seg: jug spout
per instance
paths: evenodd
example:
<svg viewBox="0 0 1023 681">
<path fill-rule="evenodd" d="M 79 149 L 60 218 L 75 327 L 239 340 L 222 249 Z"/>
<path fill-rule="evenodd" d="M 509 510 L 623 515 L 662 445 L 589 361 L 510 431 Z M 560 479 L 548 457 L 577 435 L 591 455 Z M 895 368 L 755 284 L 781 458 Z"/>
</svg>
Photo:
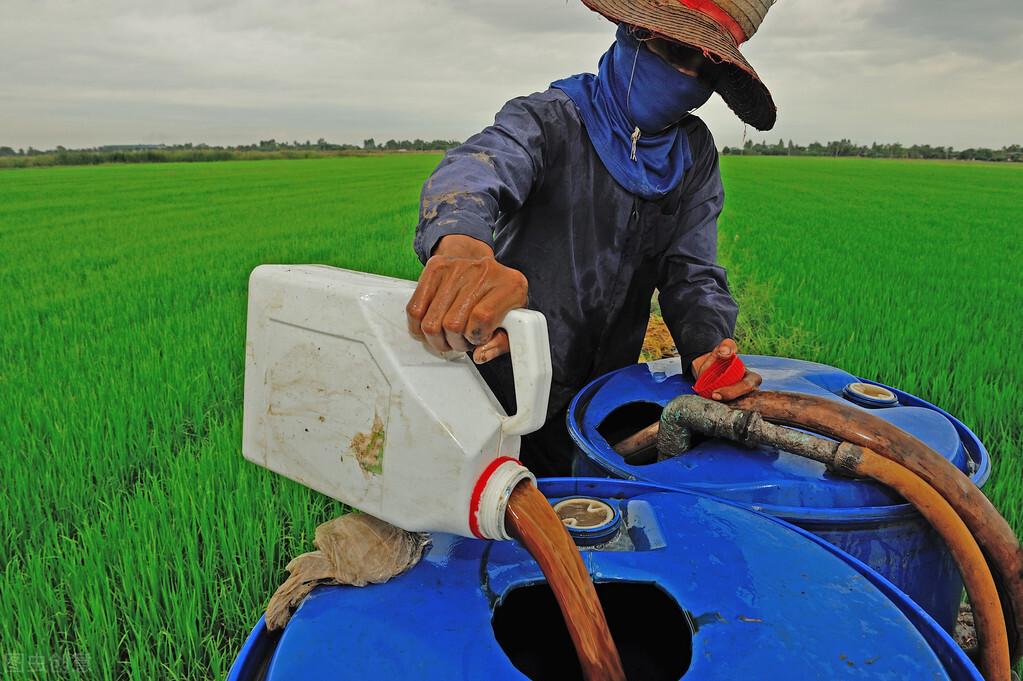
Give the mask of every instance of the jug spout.
<svg viewBox="0 0 1023 681">
<path fill-rule="evenodd" d="M 509 457 L 499 457 L 490 463 L 475 484 L 470 500 L 469 515 L 470 529 L 474 536 L 484 539 L 508 540 L 512 538 L 508 533 L 505 526 L 505 516 L 512 491 L 521 483 L 536 484 L 536 477 L 516 459 Z"/>
</svg>

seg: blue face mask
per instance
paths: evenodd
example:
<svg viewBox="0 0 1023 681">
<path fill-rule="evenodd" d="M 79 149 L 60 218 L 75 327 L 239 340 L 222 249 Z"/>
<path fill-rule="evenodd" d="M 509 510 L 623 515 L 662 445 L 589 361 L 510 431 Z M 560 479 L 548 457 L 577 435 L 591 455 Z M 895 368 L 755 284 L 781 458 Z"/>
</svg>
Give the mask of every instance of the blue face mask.
<svg viewBox="0 0 1023 681">
<path fill-rule="evenodd" d="M 687 135 L 681 123 L 691 111 L 706 103 L 713 90 L 693 77 L 682 74 L 643 45 L 626 26 L 619 26 L 615 41 L 600 60 L 598 74 L 580 74 L 552 83 L 552 87 L 562 90 L 574 102 L 593 147 L 606 169 L 623 188 L 636 195 L 651 200 L 660 198 L 679 186 L 692 161 Z"/>
<path fill-rule="evenodd" d="M 644 134 L 656 134 L 677 123 L 689 113 L 706 103 L 714 91 L 695 77 L 684 74 L 655 54 L 642 42 L 636 39 L 625 26 L 621 26 L 618 31 L 614 48 L 613 73 L 614 95 L 621 107 Z"/>
</svg>

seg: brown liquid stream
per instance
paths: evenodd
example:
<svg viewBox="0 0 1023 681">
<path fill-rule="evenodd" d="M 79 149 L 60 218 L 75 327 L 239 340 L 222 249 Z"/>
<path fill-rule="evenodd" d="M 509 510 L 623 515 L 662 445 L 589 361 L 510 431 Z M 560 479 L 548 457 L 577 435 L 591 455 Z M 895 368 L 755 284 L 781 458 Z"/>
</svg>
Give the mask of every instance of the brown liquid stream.
<svg viewBox="0 0 1023 681">
<path fill-rule="evenodd" d="M 558 603 L 577 653 L 584 677 L 588 681 L 625 681 L 625 675 L 616 645 L 612 639 L 604 613 L 591 578 L 571 537 L 543 494 L 533 485 L 527 482 L 518 485 L 511 494 L 505 517 L 508 532 L 526 548 L 538 563 L 547 579 Z"/>
</svg>

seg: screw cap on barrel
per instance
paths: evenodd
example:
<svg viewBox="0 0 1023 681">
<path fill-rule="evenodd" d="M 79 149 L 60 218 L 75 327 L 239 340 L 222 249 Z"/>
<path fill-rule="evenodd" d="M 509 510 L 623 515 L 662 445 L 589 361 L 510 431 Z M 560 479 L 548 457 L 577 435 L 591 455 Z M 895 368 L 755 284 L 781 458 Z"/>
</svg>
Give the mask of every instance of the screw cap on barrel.
<svg viewBox="0 0 1023 681">
<path fill-rule="evenodd" d="M 593 546 L 610 540 L 618 533 L 622 520 L 620 510 L 603 500 L 590 497 L 569 497 L 554 503 L 553 509 L 578 546 Z"/>
<path fill-rule="evenodd" d="M 886 387 L 862 382 L 851 382 L 843 390 L 843 395 L 851 401 L 862 406 L 874 408 L 896 406 L 899 402 L 898 397 Z"/>
</svg>

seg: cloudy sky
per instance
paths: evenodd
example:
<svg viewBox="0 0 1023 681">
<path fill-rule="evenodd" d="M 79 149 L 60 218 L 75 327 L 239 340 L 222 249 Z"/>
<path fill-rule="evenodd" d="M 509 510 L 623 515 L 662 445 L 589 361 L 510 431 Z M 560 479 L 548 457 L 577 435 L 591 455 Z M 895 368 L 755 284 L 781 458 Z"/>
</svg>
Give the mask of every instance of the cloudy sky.
<svg viewBox="0 0 1023 681">
<path fill-rule="evenodd" d="M 613 26 L 574 0 L 391 0 L 302 0 L 291 4 L 273 0 L 0 0 L 0 145 L 41 148 L 126 143 L 246 143 L 268 138 L 361 143 L 364 138 L 464 138 L 489 123 L 505 99 L 546 88 L 551 80 L 592 68 L 613 37 Z M 779 124 L 771 133 L 747 132 L 755 139 L 887 141 L 993 147 L 1023 142 L 1023 0 L 780 0 L 744 51 L 772 91 L 779 106 Z M 716 98 L 701 110 L 721 146 L 742 143 L 744 126 Z"/>
</svg>

